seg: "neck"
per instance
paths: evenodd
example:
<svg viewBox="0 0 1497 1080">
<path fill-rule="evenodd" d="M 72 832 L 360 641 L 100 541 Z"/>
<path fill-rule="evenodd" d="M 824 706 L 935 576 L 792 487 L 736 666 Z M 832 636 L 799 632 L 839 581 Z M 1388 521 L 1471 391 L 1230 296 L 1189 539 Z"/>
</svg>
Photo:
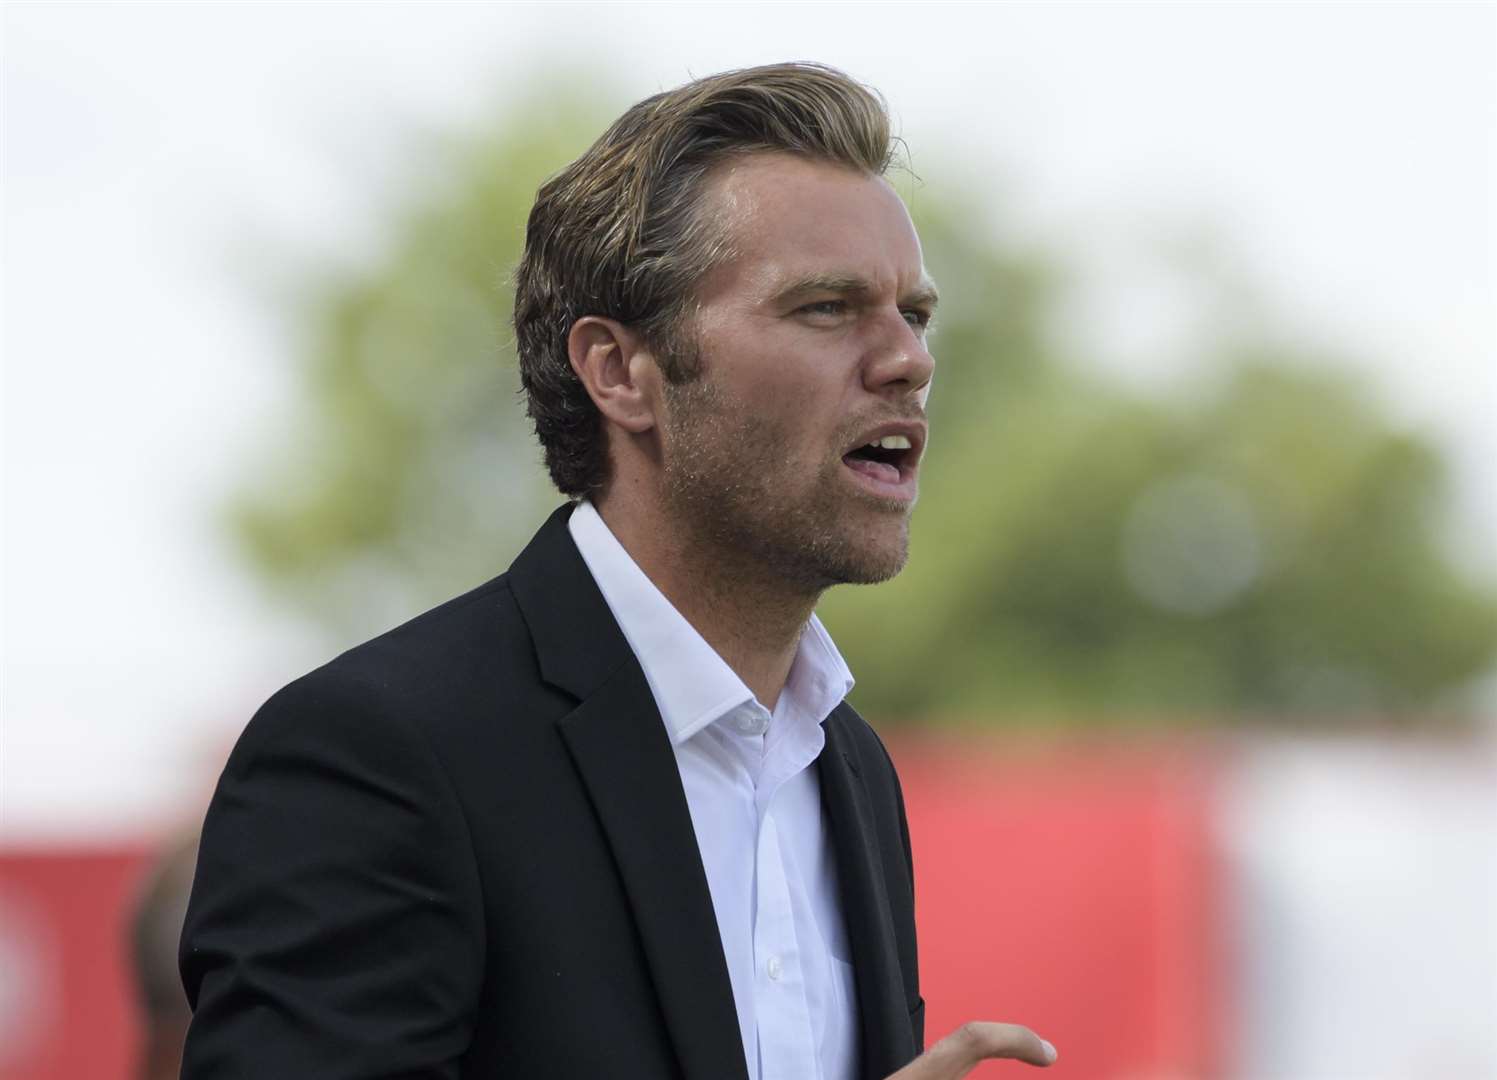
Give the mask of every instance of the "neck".
<svg viewBox="0 0 1497 1080">
<path fill-rule="evenodd" d="M 762 705 L 772 710 L 787 680 L 802 633 L 820 594 L 787 582 L 747 559 L 742 551 L 724 551 L 705 537 L 661 527 L 661 522 L 630 511 L 605 495 L 593 504 L 606 524 L 634 561 L 673 606 L 734 671 Z"/>
</svg>

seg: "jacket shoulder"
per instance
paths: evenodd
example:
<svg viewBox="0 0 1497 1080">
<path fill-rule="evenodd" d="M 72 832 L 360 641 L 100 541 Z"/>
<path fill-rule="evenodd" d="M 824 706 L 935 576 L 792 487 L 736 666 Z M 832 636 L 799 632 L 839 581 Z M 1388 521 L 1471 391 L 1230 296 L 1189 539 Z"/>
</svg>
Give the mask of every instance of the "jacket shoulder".
<svg viewBox="0 0 1497 1080">
<path fill-rule="evenodd" d="M 331 740 L 438 739 L 442 729 L 469 728 L 480 718 L 515 712 L 506 708 L 537 690 L 539 680 L 533 646 L 517 609 L 505 573 L 347 651 L 280 688 L 258 710 L 239 741 L 252 745 L 313 736 Z"/>
<path fill-rule="evenodd" d="M 351 680 L 373 680 L 387 693 L 393 680 L 404 678 L 426 681 L 436 674 L 452 675 L 492 654 L 524 629 L 510 587 L 508 572 L 341 653 L 313 675 Z"/>
<path fill-rule="evenodd" d="M 854 757 L 853 765 L 865 778 L 870 775 L 890 782 L 898 792 L 898 779 L 894 764 L 885 744 L 871 724 L 851 705 L 844 701 L 833 714 L 840 718 L 847 737 L 847 751 Z"/>
</svg>

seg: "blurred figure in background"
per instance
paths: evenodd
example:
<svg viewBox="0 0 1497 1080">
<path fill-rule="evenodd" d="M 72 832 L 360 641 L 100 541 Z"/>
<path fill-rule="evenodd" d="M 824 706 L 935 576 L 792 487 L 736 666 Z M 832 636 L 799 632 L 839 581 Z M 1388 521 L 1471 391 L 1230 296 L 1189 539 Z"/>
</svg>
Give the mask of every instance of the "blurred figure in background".
<svg viewBox="0 0 1497 1080">
<path fill-rule="evenodd" d="M 195 832 L 168 847 L 149 872 L 129 921 L 129 946 L 135 988 L 143 1032 L 135 1073 L 136 1080 L 177 1080 L 180 1074 L 184 1041 L 191 1015 L 178 970 L 178 946 L 197 859 L 198 836 Z"/>
</svg>

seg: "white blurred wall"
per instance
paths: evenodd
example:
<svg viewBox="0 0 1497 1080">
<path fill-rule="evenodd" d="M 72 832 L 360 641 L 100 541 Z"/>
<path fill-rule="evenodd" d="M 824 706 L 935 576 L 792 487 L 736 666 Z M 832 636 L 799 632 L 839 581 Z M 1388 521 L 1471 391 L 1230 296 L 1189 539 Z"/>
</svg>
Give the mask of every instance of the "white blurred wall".
<svg viewBox="0 0 1497 1080">
<path fill-rule="evenodd" d="M 1251 742 L 1230 777 L 1223 808 L 1233 939 L 1235 1072 L 1238 1080 L 1491 1080 L 1497 1076 L 1497 745 L 1492 740 L 1439 743 L 1411 738 L 1286 740 Z"/>
</svg>

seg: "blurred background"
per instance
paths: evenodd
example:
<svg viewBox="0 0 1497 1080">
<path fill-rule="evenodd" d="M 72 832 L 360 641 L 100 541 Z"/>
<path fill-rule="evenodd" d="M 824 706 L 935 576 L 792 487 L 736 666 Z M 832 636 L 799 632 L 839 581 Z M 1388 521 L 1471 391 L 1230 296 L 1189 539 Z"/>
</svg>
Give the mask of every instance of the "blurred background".
<svg viewBox="0 0 1497 1080">
<path fill-rule="evenodd" d="M 271 691 L 335 653 L 501 571 L 555 503 L 517 397 L 506 287 L 534 191 L 632 101 L 702 73 L 789 58 L 831 62 L 885 93 L 911 166 L 892 178 L 911 207 L 942 295 L 930 448 L 909 569 L 891 585 L 829 593 L 821 612 L 859 680 L 852 700 L 881 729 L 902 769 L 914 837 L 928 1033 L 980 1016 L 1028 1022 L 1061 1047 L 1055 1075 L 1095 1080 L 1472 1080 L 1497 1076 L 1497 5 L 1468 4 L 534 5 L 8 5 L 3 10 L 4 409 L 3 752 L 0 759 L 0 1076 L 21 1080 L 168 1075 L 183 1016 L 171 963 L 197 822 L 235 735 Z"/>
</svg>

